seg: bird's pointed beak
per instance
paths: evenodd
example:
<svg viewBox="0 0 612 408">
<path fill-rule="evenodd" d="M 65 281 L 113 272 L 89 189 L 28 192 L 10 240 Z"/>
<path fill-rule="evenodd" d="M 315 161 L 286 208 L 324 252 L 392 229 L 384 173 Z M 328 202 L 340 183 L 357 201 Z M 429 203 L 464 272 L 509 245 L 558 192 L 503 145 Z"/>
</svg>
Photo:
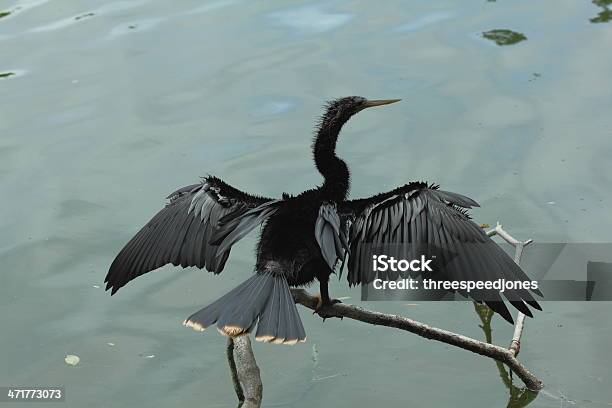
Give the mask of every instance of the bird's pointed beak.
<svg viewBox="0 0 612 408">
<path fill-rule="evenodd" d="M 363 108 L 367 108 L 371 107 L 384 105 L 391 104 L 402 100 L 400 99 L 387 99 L 385 100 L 369 100 L 364 103 Z"/>
</svg>

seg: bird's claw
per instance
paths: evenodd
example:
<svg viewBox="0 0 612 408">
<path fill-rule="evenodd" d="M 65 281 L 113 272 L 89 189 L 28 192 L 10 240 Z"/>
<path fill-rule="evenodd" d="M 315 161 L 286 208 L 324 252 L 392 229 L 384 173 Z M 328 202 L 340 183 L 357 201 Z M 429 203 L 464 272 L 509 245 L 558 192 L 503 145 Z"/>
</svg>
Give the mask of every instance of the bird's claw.
<svg viewBox="0 0 612 408">
<path fill-rule="evenodd" d="M 329 318 L 335 317 L 339 317 L 329 313 L 326 313 L 325 309 L 335 304 L 341 303 L 343 302 L 337 299 L 331 299 L 328 301 L 320 301 L 319 305 L 317 307 L 313 312 L 313 314 L 317 314 L 321 317 L 322 317 L 324 321 Z M 342 319 L 342 316 L 340 316 L 340 319 Z"/>
</svg>

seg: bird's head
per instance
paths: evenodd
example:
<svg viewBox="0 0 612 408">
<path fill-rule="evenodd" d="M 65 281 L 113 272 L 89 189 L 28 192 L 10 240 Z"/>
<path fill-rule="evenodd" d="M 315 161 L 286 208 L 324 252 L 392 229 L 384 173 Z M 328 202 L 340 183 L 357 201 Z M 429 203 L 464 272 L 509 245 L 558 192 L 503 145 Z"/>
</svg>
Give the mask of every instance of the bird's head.
<svg viewBox="0 0 612 408">
<path fill-rule="evenodd" d="M 402 99 L 369 100 L 360 96 L 349 96 L 329 101 L 325 107 L 326 111 L 322 118 L 322 124 L 333 122 L 340 124 L 344 123 L 353 115 L 366 108 L 390 104 L 400 101 Z"/>
</svg>

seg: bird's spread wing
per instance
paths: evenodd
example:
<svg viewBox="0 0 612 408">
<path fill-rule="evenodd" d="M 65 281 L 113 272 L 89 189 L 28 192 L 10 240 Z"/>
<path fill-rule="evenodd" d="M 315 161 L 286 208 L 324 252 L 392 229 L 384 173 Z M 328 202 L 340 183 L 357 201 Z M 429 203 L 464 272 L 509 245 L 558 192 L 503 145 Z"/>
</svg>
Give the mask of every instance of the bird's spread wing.
<svg viewBox="0 0 612 408">
<path fill-rule="evenodd" d="M 232 245 L 254 227 L 252 221 L 246 229 L 242 223 L 232 224 L 233 220 L 238 219 L 261 206 L 265 206 L 275 200 L 250 195 L 235 189 L 217 178 L 210 176 L 203 179 L 201 183 L 195 184 L 181 188 L 168 196 L 169 202 L 127 243 L 114 260 L 106 277 L 107 289 L 112 289 L 112 294 L 136 277 L 170 263 L 184 267 L 193 266 L 204 268 L 213 273 L 220 273 L 223 269 Z M 216 231 L 220 220 L 224 220 L 224 225 L 232 225 L 236 228 L 225 228 L 231 236 L 228 242 L 212 242 L 213 235 Z M 240 236 L 231 235 L 233 229 L 239 229 Z"/>
<path fill-rule="evenodd" d="M 352 220 L 349 236 L 350 250 L 348 265 L 348 280 L 350 285 L 371 283 L 377 276 L 372 263 L 373 255 L 407 255 L 413 258 L 422 254 L 435 255 L 437 269 L 432 272 L 419 272 L 423 278 L 430 278 L 439 281 L 494 281 L 502 278 L 508 281 L 531 281 L 528 277 L 500 246 L 490 239 L 482 229 L 470 219 L 466 209 L 479 206 L 476 202 L 463 195 L 439 190 L 437 186 L 416 182 L 370 198 L 347 201 L 338 206 L 338 211 L 342 217 Z M 499 290 L 489 289 L 467 291 L 458 289 L 459 293 L 485 303 L 507 320 L 512 322 L 512 317 L 504 303 Z M 526 304 L 541 310 L 531 293 L 525 289 L 503 291 L 504 297 L 519 310 L 529 316 L 533 315 Z M 538 289 L 532 290 L 535 294 L 541 295 Z"/>
</svg>

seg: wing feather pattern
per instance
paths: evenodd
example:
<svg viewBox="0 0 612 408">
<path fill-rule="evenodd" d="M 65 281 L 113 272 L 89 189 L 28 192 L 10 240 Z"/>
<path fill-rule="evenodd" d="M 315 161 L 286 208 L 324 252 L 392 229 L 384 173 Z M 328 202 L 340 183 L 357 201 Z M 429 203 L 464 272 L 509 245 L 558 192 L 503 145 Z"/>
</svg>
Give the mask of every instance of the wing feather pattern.
<svg viewBox="0 0 612 408">
<path fill-rule="evenodd" d="M 422 273 L 423 277 L 438 280 L 453 280 L 491 281 L 502 279 L 509 281 L 530 281 L 523 271 L 481 228 L 470 219 L 467 210 L 478 205 L 475 201 L 466 196 L 451 192 L 439 190 L 437 186 L 416 182 L 370 198 L 343 202 L 337 209 L 342 218 L 352 220 L 349 233 L 350 251 L 347 277 L 350 285 L 367 284 L 381 276 L 372 271 L 371 262 L 374 247 L 381 254 L 405 257 L 415 257 L 423 253 L 436 254 L 438 270 L 434 271 L 435 276 Z M 504 303 L 505 299 L 527 316 L 533 316 L 528 306 L 542 310 L 529 290 L 521 289 L 500 291 L 493 289 L 470 290 L 456 290 L 462 295 L 485 303 L 511 323 L 513 318 Z M 534 289 L 533 293 L 542 296 L 540 290 Z"/>
<path fill-rule="evenodd" d="M 111 289 L 111 294 L 135 278 L 169 263 L 181 267 L 196 266 L 217 274 L 222 271 L 233 244 L 244 236 L 274 211 L 276 200 L 249 195 L 234 188 L 215 177 L 209 175 L 199 183 L 180 188 L 168 196 L 169 201 L 121 250 L 111 265 L 105 280 L 107 290 Z M 223 231 L 228 239 L 216 243 L 212 242 L 221 223 L 225 225 Z M 241 217 L 248 214 L 248 220 Z"/>
</svg>

